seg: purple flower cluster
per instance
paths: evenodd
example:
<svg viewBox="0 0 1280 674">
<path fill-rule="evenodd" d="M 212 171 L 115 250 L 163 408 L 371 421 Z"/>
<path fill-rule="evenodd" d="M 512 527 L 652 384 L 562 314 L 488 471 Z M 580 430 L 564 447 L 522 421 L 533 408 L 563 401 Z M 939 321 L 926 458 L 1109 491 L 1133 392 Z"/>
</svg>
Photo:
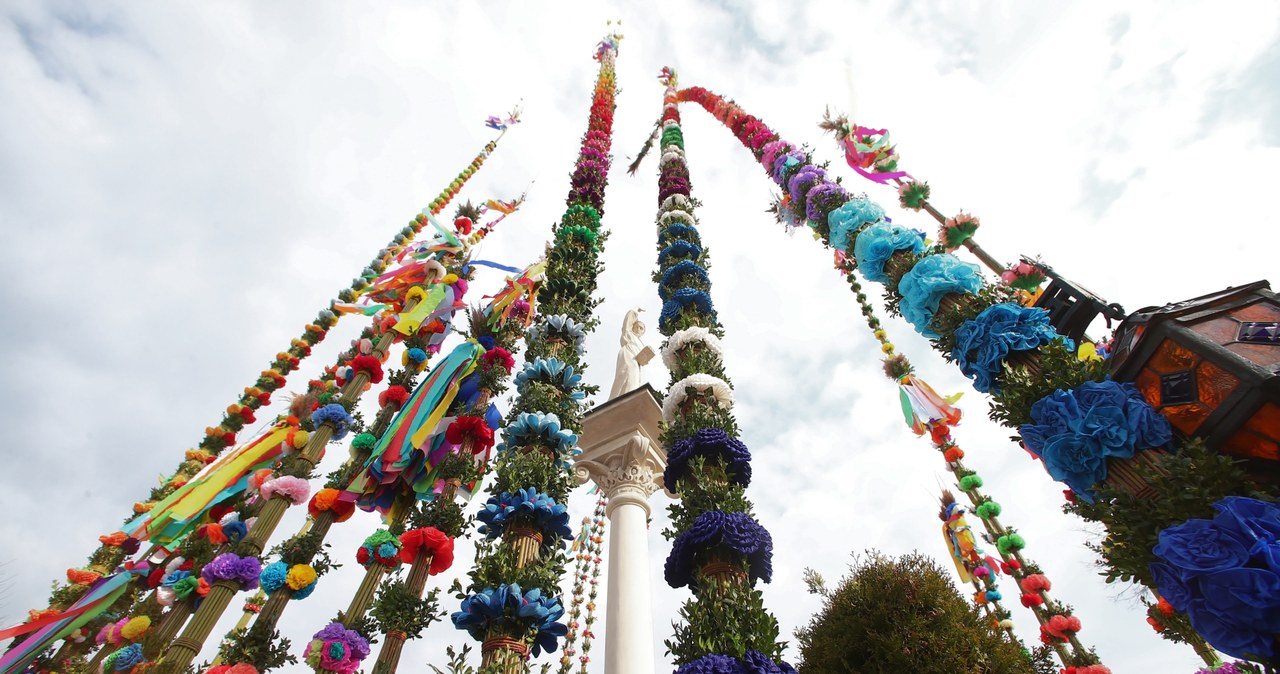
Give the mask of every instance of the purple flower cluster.
<svg viewBox="0 0 1280 674">
<path fill-rule="evenodd" d="M 711 510 L 701 513 L 687 530 L 677 536 L 665 565 L 665 577 L 670 587 L 696 586 L 695 565 L 705 559 L 705 553 L 716 551 L 740 555 L 745 558 L 749 578 L 769 582 L 772 574 L 772 540 L 768 531 L 747 513 Z"/>
<path fill-rule="evenodd" d="M 756 650 L 748 650 L 742 660 L 726 655 L 709 654 L 688 663 L 677 669 L 676 674 L 797 674 L 796 670 L 784 661 L 775 662 L 768 656 Z"/>
<path fill-rule="evenodd" d="M 252 590 L 258 587 L 260 574 L 262 570 L 260 559 L 251 556 L 241 557 L 233 553 L 223 553 L 204 566 L 201 572 L 201 577 L 211 584 L 221 580 L 230 580 L 238 582 L 241 590 Z"/>
<path fill-rule="evenodd" d="M 341 674 L 351 674 L 370 653 L 370 647 L 368 641 L 356 631 L 348 629 L 341 623 L 334 621 L 313 635 L 313 639 L 308 645 L 304 654 L 307 664 Z"/>
<path fill-rule="evenodd" d="M 813 223 L 825 222 L 828 214 L 845 203 L 850 198 L 848 192 L 838 184 L 827 181 L 822 181 L 810 188 L 805 196 L 805 213 L 808 220 Z"/>
<path fill-rule="evenodd" d="M 690 461 L 696 457 L 703 457 L 724 467 L 731 481 L 744 487 L 749 485 L 751 478 L 750 453 L 745 444 L 718 428 L 703 428 L 696 433 L 673 444 L 668 453 L 668 464 L 663 475 L 665 487 L 674 492 L 680 480 L 685 479 L 688 475 Z"/>
<path fill-rule="evenodd" d="M 1161 531 L 1157 544 L 1151 551 L 1161 560 L 1149 566 L 1160 595 L 1176 609 L 1187 614 L 1194 629 L 1216 649 L 1232 656 L 1257 660 L 1270 660 L 1276 656 L 1276 637 L 1280 630 L 1280 505 L 1233 495 L 1214 504 L 1219 513 L 1211 520 L 1193 519 Z"/>
</svg>

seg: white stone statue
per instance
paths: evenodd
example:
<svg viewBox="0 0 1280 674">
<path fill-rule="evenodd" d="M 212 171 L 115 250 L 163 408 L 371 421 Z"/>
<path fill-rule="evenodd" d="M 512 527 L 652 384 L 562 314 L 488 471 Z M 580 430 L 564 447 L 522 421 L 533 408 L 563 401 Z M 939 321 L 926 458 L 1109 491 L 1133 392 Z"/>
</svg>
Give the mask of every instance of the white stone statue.
<svg viewBox="0 0 1280 674">
<path fill-rule="evenodd" d="M 617 357 L 615 378 L 609 398 L 611 400 L 641 387 L 641 367 L 649 362 L 655 355 L 654 349 L 640 341 L 646 327 L 639 319 L 639 314 L 644 309 L 637 308 L 629 311 L 624 318 L 620 340 L 620 350 Z"/>
</svg>

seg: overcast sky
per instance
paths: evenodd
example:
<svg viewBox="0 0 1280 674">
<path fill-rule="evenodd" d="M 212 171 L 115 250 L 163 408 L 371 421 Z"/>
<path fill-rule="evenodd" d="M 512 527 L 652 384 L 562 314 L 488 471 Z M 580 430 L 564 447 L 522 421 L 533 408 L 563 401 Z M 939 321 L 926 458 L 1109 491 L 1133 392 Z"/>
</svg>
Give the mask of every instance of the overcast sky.
<svg viewBox="0 0 1280 674">
<path fill-rule="evenodd" d="M 481 122 L 523 100 L 525 115 L 463 195 L 478 201 L 529 192 L 529 203 L 485 244 L 482 257 L 520 266 L 536 258 L 562 208 L 595 77 L 593 50 L 609 19 L 623 19 L 613 166 L 604 222 L 612 231 L 600 284 L 602 328 L 590 340 L 590 381 L 609 390 L 622 316 L 642 306 L 656 347 L 659 300 L 648 275 L 655 268 L 656 155 L 632 178 L 623 170 L 661 111 L 660 67 L 671 64 L 685 86 L 701 85 L 735 99 L 793 143 L 808 143 L 855 190 L 865 190 L 899 222 L 934 232 L 929 218 L 899 211 L 893 191 L 859 180 L 816 126 L 826 105 L 892 131 L 905 170 L 932 183 L 934 204 L 949 215 L 965 208 L 983 219 L 977 239 L 1002 261 L 1034 254 L 1130 311 L 1261 279 L 1275 270 L 1276 218 L 1269 202 L 1280 169 L 1280 12 L 1275 3 L 1078 3 L 1066 11 L 1041 3 L 797 3 L 659 2 L 624 9 L 619 3 L 92 3 L 16 1 L 0 9 L 0 343 L 6 354 L 2 395 L 0 568 L 16 580 L 0 607 L 6 626 L 45 602 L 47 584 L 83 559 L 119 522 L 287 343 L 493 135 Z M 836 580 L 856 550 L 923 551 L 946 561 L 936 510 L 939 485 L 950 482 L 940 457 L 906 428 L 852 295 L 809 236 L 788 237 L 766 212 L 773 185 L 736 140 L 698 107 L 684 110 L 687 154 L 701 218 L 743 436 L 756 458 L 750 494 L 775 541 L 775 578 L 764 594 L 788 638 L 820 605 L 802 590 L 807 565 Z M 887 329 L 925 378 L 943 392 L 966 391 L 957 439 L 1037 561 L 1083 622 L 1081 636 L 1117 674 L 1194 671 L 1199 659 L 1153 633 L 1131 592 L 1102 583 L 1084 543 L 1097 532 L 1060 512 L 1061 489 L 986 417 L 986 401 L 902 322 L 894 319 Z M 365 514 L 334 529 L 335 558 L 348 563 L 280 623 L 298 650 L 348 600 L 359 579 L 353 550 L 378 524 Z M 661 581 L 666 501 L 657 495 L 650 539 L 657 639 L 664 640 L 685 593 Z M 466 640 L 445 621 L 406 649 L 404 667 L 443 664 L 443 645 Z M 296 391 L 361 328 L 348 316 L 288 383 Z M 1038 633 L 1030 612 L 1013 606 L 1019 634 L 1032 645 Z M 470 566 L 470 545 L 463 541 L 453 571 L 432 581 L 441 587 Z M 473 301 L 497 288 L 502 276 L 487 274 L 472 285 Z M 669 379 L 656 359 L 644 374 L 660 390 Z M 297 530 L 306 509 L 293 509 L 278 536 Z M 332 470 L 347 452 L 334 446 L 321 470 Z M 578 494 L 574 526 L 593 502 Z M 591 667 L 601 672 L 603 638 Z"/>
</svg>

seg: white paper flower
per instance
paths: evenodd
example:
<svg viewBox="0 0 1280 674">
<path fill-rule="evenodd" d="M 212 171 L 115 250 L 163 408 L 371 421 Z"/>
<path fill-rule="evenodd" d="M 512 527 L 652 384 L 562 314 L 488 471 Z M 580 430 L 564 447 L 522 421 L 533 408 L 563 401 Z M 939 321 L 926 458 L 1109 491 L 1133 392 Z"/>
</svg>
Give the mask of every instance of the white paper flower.
<svg viewBox="0 0 1280 674">
<path fill-rule="evenodd" d="M 686 346 L 696 343 L 702 343 L 706 349 L 717 356 L 717 360 L 722 362 L 723 351 L 719 339 L 707 328 L 699 326 L 693 326 L 679 331 L 671 335 L 661 350 L 662 359 L 668 370 L 676 370 L 677 353 Z"/>
<path fill-rule="evenodd" d="M 692 227 L 697 224 L 692 214 L 684 210 L 672 210 L 663 212 L 659 217 L 659 223 L 663 226 L 669 225 L 673 221 L 679 221 Z"/>
<path fill-rule="evenodd" d="M 674 210 L 679 209 L 688 210 L 693 207 L 687 196 L 680 194 L 673 194 L 665 199 L 660 206 L 661 210 Z"/>
<path fill-rule="evenodd" d="M 719 378 L 703 373 L 697 373 L 675 383 L 668 392 L 663 405 L 663 421 L 671 424 L 679 407 L 687 398 L 687 388 L 692 388 L 699 392 L 710 392 L 721 409 L 728 410 L 733 407 L 733 397 L 732 390 L 728 384 Z"/>
</svg>

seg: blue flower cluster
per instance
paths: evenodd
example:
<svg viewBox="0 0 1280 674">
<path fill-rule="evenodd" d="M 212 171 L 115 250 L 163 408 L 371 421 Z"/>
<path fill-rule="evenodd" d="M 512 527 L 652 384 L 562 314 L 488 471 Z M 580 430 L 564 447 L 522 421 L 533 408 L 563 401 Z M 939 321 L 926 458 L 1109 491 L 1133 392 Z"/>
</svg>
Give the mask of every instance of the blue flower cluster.
<svg viewBox="0 0 1280 674">
<path fill-rule="evenodd" d="M 797 674 L 796 670 L 784 661 L 775 662 L 765 654 L 755 650 L 748 650 L 741 660 L 731 656 L 716 654 L 705 655 L 678 668 L 675 674 Z"/>
<path fill-rule="evenodd" d="M 978 265 L 964 262 L 951 254 L 929 255 L 922 259 L 900 279 L 898 290 L 902 297 L 900 308 L 902 315 L 923 336 L 933 339 L 940 337 L 929 325 L 944 296 L 955 293 L 976 293 L 983 285 Z"/>
<path fill-rule="evenodd" d="M 908 251 L 914 254 L 920 254 L 924 249 L 924 241 L 914 230 L 886 222 L 876 222 L 859 233 L 854 242 L 854 256 L 859 272 L 869 280 L 880 283 L 888 283 L 891 279 L 884 273 L 884 266 L 891 256 L 900 251 Z M 835 227 L 832 226 L 832 243 L 835 244 Z M 870 205 L 879 209 L 874 203 Z"/>
<path fill-rule="evenodd" d="M 339 441 L 347 435 L 349 427 L 354 420 L 342 405 L 336 403 L 332 403 L 321 407 L 314 411 L 311 416 L 312 423 L 317 427 L 327 422 L 333 425 L 335 429 L 332 436 L 331 441 Z"/>
<path fill-rule="evenodd" d="M 690 437 L 679 440 L 670 447 L 667 459 L 668 463 L 663 476 L 666 489 L 676 491 L 679 481 L 688 476 L 690 461 L 696 457 L 702 457 L 725 468 L 731 481 L 744 487 L 748 486 L 751 479 L 750 452 L 744 443 L 718 428 L 703 428 Z"/>
<path fill-rule="evenodd" d="M 710 296 L 707 292 L 697 289 L 687 287 L 676 290 L 664 303 L 660 314 L 659 323 L 660 330 L 666 334 L 670 334 L 674 329 L 673 322 L 686 307 L 692 306 L 700 313 L 714 320 L 716 315 Z"/>
<path fill-rule="evenodd" d="M 582 376 L 576 373 L 573 367 L 553 357 L 548 359 L 540 358 L 526 364 L 524 368 L 514 376 L 514 383 L 518 391 L 523 392 L 526 385 L 532 381 L 539 381 L 548 383 L 565 392 L 574 400 L 581 400 L 585 398 L 585 392 L 578 388 L 582 380 Z"/>
<path fill-rule="evenodd" d="M 707 270 L 692 260 L 682 260 L 664 271 L 659 282 L 659 295 L 664 301 L 670 300 L 673 292 L 678 290 L 685 285 L 685 277 L 691 277 L 701 283 L 706 284 L 710 283 Z"/>
<path fill-rule="evenodd" d="M 585 345 L 586 334 L 582 325 L 565 315 L 545 316 L 543 321 L 528 328 L 527 333 L 530 339 L 538 339 L 554 335 L 567 342 L 572 342 L 576 352 L 580 355 L 585 354 Z"/>
<path fill-rule="evenodd" d="M 516 634 L 522 633 L 530 625 L 537 626 L 537 633 L 532 646 L 532 654 L 537 657 L 542 651 L 555 652 L 558 646 L 557 639 L 567 634 L 567 626 L 556 621 L 564 614 L 564 609 L 559 600 L 552 595 L 544 596 L 541 589 L 535 588 L 524 593 L 519 584 L 512 583 L 485 589 L 462 600 L 460 610 L 450 615 L 456 629 L 465 630 L 475 639 L 482 641 L 487 637 L 490 627 L 495 625 Z"/>
<path fill-rule="evenodd" d="M 772 574 L 772 540 L 768 531 L 747 513 L 710 510 L 701 513 L 690 527 L 677 536 L 665 564 L 665 579 L 671 587 L 696 586 L 695 565 L 705 560 L 705 553 L 715 551 L 732 553 L 746 557 L 749 578 L 769 582 Z"/>
<path fill-rule="evenodd" d="M 881 223 L 885 214 L 882 208 L 865 197 L 854 197 L 830 213 L 827 217 L 829 232 L 829 244 L 836 250 L 848 252 L 849 245 L 858 229 L 870 223 L 874 227 Z M 878 267 L 883 268 L 883 260 Z M 923 241 L 919 246 L 923 249 Z"/>
<path fill-rule="evenodd" d="M 491 496 L 477 517 L 482 523 L 478 531 L 491 539 L 502 535 L 509 526 L 531 527 L 542 533 L 544 544 L 573 538 L 566 506 L 558 503 L 548 494 L 536 491 L 532 486 L 518 491 L 514 494 L 503 492 L 497 496 Z"/>
<path fill-rule="evenodd" d="M 695 244 L 682 240 L 678 240 L 660 251 L 658 258 L 658 262 L 659 266 L 665 266 L 670 258 L 675 257 L 693 259 L 697 259 L 702 253 L 702 248 Z"/>
<path fill-rule="evenodd" d="M 1134 385 L 1107 380 L 1102 382 L 1087 382 L 1070 391 L 1059 390 L 1035 403 L 1031 409 L 1032 424 L 1022 425 L 1019 430 L 1026 448 L 1040 458 L 1051 476 L 1069 487 L 1084 500 L 1092 502 L 1091 486 L 1107 478 L 1107 458 L 1112 457 L 1124 459 L 1133 457 L 1137 449 L 1162 448 L 1172 440 L 1172 430 L 1167 419 L 1149 405 Z"/>
<path fill-rule="evenodd" d="M 1271 661 L 1276 655 L 1276 637 L 1280 631 L 1280 508 L 1276 504 L 1232 495 L 1214 505 L 1218 513 L 1212 520 L 1193 519 L 1162 531 L 1152 552 L 1162 560 L 1149 565 L 1159 593 L 1176 609 L 1187 614 L 1194 629 L 1216 649 L 1232 656 L 1260 661 Z"/>
<path fill-rule="evenodd" d="M 658 241 L 659 245 L 666 245 L 674 239 L 679 241 L 695 243 L 700 240 L 700 236 L 696 228 L 682 222 L 673 222 L 665 227 L 659 234 Z"/>
<path fill-rule="evenodd" d="M 562 427 L 558 416 L 553 413 L 522 413 L 503 430 L 505 441 L 496 448 L 501 452 L 511 448 L 534 444 L 538 444 L 554 449 L 561 459 L 580 453 L 576 447 L 577 435 Z"/>
<path fill-rule="evenodd" d="M 1012 352 L 1036 349 L 1058 337 L 1044 309 L 1024 307 L 1010 303 L 1000 303 L 987 308 L 975 318 L 964 322 L 955 332 L 956 346 L 952 354 L 963 373 L 974 381 L 974 387 L 981 392 L 999 391 L 995 380 L 1001 373 L 1004 360 Z"/>
</svg>

